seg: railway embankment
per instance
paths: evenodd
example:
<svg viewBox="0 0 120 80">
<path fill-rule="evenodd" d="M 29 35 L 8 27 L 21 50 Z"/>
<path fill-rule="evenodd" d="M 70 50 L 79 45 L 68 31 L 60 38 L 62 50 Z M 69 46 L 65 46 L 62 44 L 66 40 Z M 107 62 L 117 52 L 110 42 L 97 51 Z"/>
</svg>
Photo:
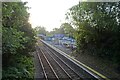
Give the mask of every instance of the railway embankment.
<svg viewBox="0 0 120 80">
<path fill-rule="evenodd" d="M 74 52 L 76 51 L 71 50 L 71 49 L 66 47 L 62 45 L 56 45 L 51 42 L 48 42 L 48 43 L 61 50 L 67 54 L 73 57 L 79 61 L 83 63 L 97 71 L 101 73 L 109 78 L 113 80 L 114 78 L 114 80 L 119 79 L 120 79 L 120 74 L 117 69 L 118 65 L 117 64 L 113 64 L 112 62 L 98 57 L 87 54 L 85 54 L 81 52 L 80 54 L 76 53 Z"/>
</svg>

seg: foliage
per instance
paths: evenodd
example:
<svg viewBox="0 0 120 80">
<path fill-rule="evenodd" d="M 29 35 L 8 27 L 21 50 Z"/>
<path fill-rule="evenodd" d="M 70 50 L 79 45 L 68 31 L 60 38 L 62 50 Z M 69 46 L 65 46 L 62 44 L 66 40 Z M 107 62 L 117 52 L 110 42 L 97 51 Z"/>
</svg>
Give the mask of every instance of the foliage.
<svg viewBox="0 0 120 80">
<path fill-rule="evenodd" d="M 35 38 L 35 32 L 31 27 L 30 23 L 28 23 L 29 15 L 29 13 L 27 11 L 28 7 L 26 6 L 26 2 L 22 3 L 24 2 L 3 2 L 2 5 L 2 55 L 3 77 L 23 77 L 21 76 L 26 77 L 33 76 L 33 70 L 31 68 L 33 67 L 32 60 L 28 55 L 30 55 L 29 53 L 33 51 L 34 51 L 34 46 L 36 41 Z"/>
<path fill-rule="evenodd" d="M 37 35 L 38 34 L 42 34 L 46 35 L 47 31 L 46 31 L 45 27 L 38 26 L 34 28 L 34 29 Z"/>
<path fill-rule="evenodd" d="M 67 35 L 65 36 L 72 37 L 73 39 L 75 30 L 71 25 L 72 24 L 67 23 L 63 23 L 62 25 L 61 23 L 60 29 L 63 29 L 64 33 L 65 34 Z"/>
<path fill-rule="evenodd" d="M 4 70 L 3 71 L 3 79 L 10 78 L 33 78 L 33 74 L 34 76 L 33 72 L 34 68 L 33 67 L 33 63 L 32 59 L 31 61 L 32 57 L 21 56 L 21 58 L 19 55 L 19 58 L 15 58 L 15 60 L 18 62 L 14 64 L 17 65 L 15 67 L 11 66 L 7 68 Z M 26 64 L 28 65 L 25 65 Z"/>
<path fill-rule="evenodd" d="M 67 23 L 62 23 L 60 27 L 61 28 L 54 28 L 53 31 L 49 32 L 48 35 L 61 34 L 66 34 L 64 35 L 72 38 L 74 38 L 74 34 L 75 30 L 72 26 L 71 24 Z"/>
<path fill-rule="evenodd" d="M 94 2 L 90 3 L 86 2 L 82 2 L 77 5 L 76 5 L 71 8 L 70 9 L 66 15 L 67 15 L 67 18 L 71 20 L 71 23 L 75 25 L 77 29 L 76 32 L 75 36 L 77 41 L 77 46 L 78 50 L 77 51 L 79 52 L 81 50 L 90 54 L 99 56 L 103 58 L 108 58 L 106 59 L 112 60 L 118 63 L 120 62 L 120 58 L 119 60 L 120 54 L 120 50 L 119 52 L 120 46 L 120 2 L 111 2 L 113 3 L 107 2 Z"/>
</svg>

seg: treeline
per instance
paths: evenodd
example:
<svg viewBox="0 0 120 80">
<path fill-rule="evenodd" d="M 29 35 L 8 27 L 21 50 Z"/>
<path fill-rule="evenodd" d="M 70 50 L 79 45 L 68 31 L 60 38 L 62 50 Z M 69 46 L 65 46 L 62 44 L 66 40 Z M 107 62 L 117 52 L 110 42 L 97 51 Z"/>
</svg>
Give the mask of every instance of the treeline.
<svg viewBox="0 0 120 80">
<path fill-rule="evenodd" d="M 28 21 L 29 17 L 29 13 L 26 10 L 30 8 L 25 5 L 28 3 L 24 2 L 3 2 L 2 5 L 2 75 L 3 79 L 9 78 L 31 78 L 29 77 L 33 78 L 33 63 L 32 58 L 30 53 L 33 51 L 34 51 L 34 46 L 36 41 L 35 38 L 35 33 L 33 29 L 32 30 L 31 25 Z M 15 79 L 11 79 L 13 80 Z"/>
<path fill-rule="evenodd" d="M 66 15 L 68 16 L 66 18 L 70 20 L 72 25 L 76 26 L 75 39 L 76 37 L 77 43 L 77 52 L 80 53 L 80 51 L 84 53 L 98 56 L 102 58 L 110 60 L 114 62 L 115 63 L 119 63 L 120 65 L 120 2 L 90 2 L 92 3 L 86 2 L 81 2 L 77 5 L 76 5 L 69 9 L 69 10 Z"/>
<path fill-rule="evenodd" d="M 53 36 L 55 34 L 63 34 L 68 37 L 74 38 L 75 36 L 74 37 L 75 30 L 71 24 L 69 23 L 62 23 L 60 27 L 59 28 L 55 28 L 51 31 L 49 32 L 44 28 L 46 27 L 38 26 L 35 28 L 35 32 L 38 34 L 43 34 L 47 36 Z"/>
</svg>

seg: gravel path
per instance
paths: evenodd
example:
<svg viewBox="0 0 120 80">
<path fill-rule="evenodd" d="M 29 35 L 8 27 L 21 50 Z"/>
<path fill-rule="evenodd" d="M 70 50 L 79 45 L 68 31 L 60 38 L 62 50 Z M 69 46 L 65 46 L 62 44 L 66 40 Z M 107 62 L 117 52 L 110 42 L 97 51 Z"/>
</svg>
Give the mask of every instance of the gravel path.
<svg viewBox="0 0 120 80">
<path fill-rule="evenodd" d="M 35 73 L 34 77 L 35 75 L 35 80 L 39 80 L 44 78 L 44 77 L 41 65 L 40 65 L 37 54 L 36 53 L 35 51 L 34 56 L 34 63 L 35 69 Z"/>
</svg>

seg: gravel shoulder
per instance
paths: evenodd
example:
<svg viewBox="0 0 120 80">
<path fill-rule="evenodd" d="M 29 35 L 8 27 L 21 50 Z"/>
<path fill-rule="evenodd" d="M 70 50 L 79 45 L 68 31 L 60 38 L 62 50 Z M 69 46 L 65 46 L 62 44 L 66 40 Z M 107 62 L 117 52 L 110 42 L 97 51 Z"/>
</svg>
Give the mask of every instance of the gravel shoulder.
<svg viewBox="0 0 120 80">
<path fill-rule="evenodd" d="M 34 54 L 34 62 L 35 72 L 34 76 L 35 80 L 41 79 L 45 78 L 43 76 L 43 74 L 42 68 L 39 62 L 38 57 L 36 54 L 36 51 Z"/>
</svg>

